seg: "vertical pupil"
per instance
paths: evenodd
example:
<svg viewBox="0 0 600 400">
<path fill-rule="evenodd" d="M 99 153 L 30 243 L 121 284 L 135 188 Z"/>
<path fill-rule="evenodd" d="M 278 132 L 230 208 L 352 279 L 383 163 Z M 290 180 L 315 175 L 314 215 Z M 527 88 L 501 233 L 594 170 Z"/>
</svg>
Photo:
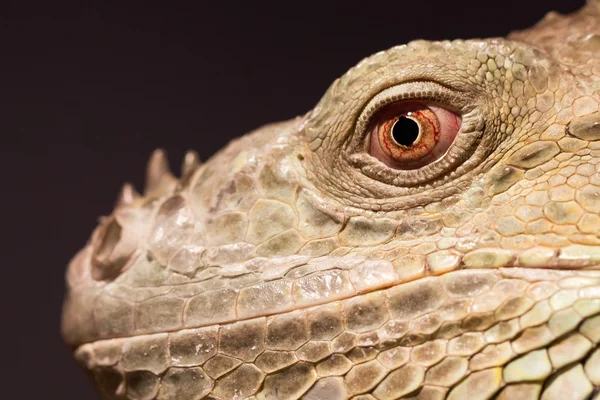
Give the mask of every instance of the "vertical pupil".
<svg viewBox="0 0 600 400">
<path fill-rule="evenodd" d="M 408 147 L 414 144 L 419 134 L 419 125 L 415 120 L 402 116 L 397 120 L 392 129 L 392 136 L 395 141 L 399 144 Z"/>
</svg>

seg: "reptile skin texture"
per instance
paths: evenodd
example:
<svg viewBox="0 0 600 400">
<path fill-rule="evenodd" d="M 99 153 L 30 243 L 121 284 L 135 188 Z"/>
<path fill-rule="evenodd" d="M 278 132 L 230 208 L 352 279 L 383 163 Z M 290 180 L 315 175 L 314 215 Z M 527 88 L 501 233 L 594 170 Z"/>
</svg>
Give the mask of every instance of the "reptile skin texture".
<svg viewBox="0 0 600 400">
<path fill-rule="evenodd" d="M 126 184 L 112 215 L 103 218 L 86 245 L 72 260 L 67 273 L 68 290 L 62 320 L 63 335 L 105 399 L 159 400 L 174 399 L 378 399 L 600 399 L 600 77 L 600 0 L 590 0 L 582 10 L 567 16 L 551 13 L 530 29 L 487 40 L 413 41 L 366 58 L 333 83 L 313 110 L 293 120 L 265 126 L 234 141 L 203 164 L 192 151 L 184 159 L 181 178 L 172 176 L 163 151 L 153 153 L 143 196 Z M 376 142 L 370 127 L 382 108 L 408 101 L 439 105 L 455 116 L 456 138 L 439 158 L 418 167 L 400 168 L 381 161 L 368 147 Z"/>
</svg>

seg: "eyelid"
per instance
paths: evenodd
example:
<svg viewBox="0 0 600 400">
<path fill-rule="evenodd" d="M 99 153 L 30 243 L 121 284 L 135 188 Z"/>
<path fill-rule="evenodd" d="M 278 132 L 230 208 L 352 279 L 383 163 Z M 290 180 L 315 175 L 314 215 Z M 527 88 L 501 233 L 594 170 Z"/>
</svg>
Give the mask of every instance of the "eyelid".
<svg viewBox="0 0 600 400">
<path fill-rule="evenodd" d="M 465 170 L 457 170 L 458 166 L 468 163 L 468 168 L 473 168 L 482 160 L 481 155 L 493 146 L 481 149 L 479 144 L 483 138 L 486 122 L 481 106 L 485 107 L 486 103 L 485 93 L 481 94 L 471 90 L 458 91 L 433 81 L 420 81 L 404 83 L 386 88 L 369 99 L 358 113 L 353 128 L 347 135 L 343 145 L 341 155 L 343 162 L 358 174 L 357 179 L 366 178 L 366 183 L 375 182 L 400 188 L 417 187 L 424 187 L 423 185 L 441 185 L 463 174 Z M 441 107 L 458 115 L 461 119 L 460 133 L 444 155 L 424 167 L 410 170 L 394 169 L 377 160 L 370 154 L 369 139 L 373 119 L 380 109 L 388 104 L 401 101 L 413 101 Z"/>
</svg>

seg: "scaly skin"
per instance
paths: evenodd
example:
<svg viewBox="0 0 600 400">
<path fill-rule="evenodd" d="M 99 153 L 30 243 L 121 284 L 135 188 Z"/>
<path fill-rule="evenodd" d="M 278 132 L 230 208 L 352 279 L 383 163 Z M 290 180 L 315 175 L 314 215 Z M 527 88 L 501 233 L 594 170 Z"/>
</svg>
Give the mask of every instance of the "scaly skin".
<svg viewBox="0 0 600 400">
<path fill-rule="evenodd" d="M 290 121 L 269 125 L 235 141 L 201 166 L 192 152 L 186 157 L 180 181 L 169 173 L 163 152 L 156 152 L 149 165 L 148 186 L 143 197 L 126 185 L 114 213 L 104 220 L 68 268 L 69 291 L 63 312 L 63 335 L 106 399 L 397 399 L 586 399 L 600 389 L 600 189 L 600 2 L 594 1 L 570 17 L 551 13 L 537 26 L 504 39 L 433 42 L 417 41 L 373 55 L 336 80 L 312 112 Z M 440 161 L 415 170 L 395 170 L 374 159 L 365 150 L 366 127 L 372 113 L 391 99 L 414 99 L 444 104 L 462 116 L 462 128 L 453 146 Z"/>
</svg>

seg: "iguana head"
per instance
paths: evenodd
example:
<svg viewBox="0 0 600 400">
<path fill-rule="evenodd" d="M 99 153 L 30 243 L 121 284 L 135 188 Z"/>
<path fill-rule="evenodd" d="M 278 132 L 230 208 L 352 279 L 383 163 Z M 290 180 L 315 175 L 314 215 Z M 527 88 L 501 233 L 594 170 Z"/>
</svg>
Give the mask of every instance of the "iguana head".
<svg viewBox="0 0 600 400">
<path fill-rule="evenodd" d="M 367 393 L 380 400 L 410 395 L 485 399 L 499 392 L 506 396 L 564 393 L 571 381 L 587 396 L 600 381 L 591 369 L 600 369 L 600 361 L 584 370 L 581 363 L 600 338 L 593 316 L 600 311 L 600 275 L 593 271 L 600 263 L 600 3 L 594 1 L 570 17 L 550 12 L 536 27 L 501 38 L 436 42 L 416 41 L 369 56 L 334 82 L 313 110 L 293 120 L 266 126 L 236 140 L 202 165 L 192 152 L 185 159 L 180 180 L 171 175 L 163 152 L 152 155 L 144 196 L 126 186 L 112 215 L 104 218 L 83 250 L 72 260 L 68 273 L 69 293 L 64 307 L 63 334 L 79 360 L 91 371 L 106 399 L 200 398 L 210 393 L 213 398 L 344 398 Z"/>
</svg>

